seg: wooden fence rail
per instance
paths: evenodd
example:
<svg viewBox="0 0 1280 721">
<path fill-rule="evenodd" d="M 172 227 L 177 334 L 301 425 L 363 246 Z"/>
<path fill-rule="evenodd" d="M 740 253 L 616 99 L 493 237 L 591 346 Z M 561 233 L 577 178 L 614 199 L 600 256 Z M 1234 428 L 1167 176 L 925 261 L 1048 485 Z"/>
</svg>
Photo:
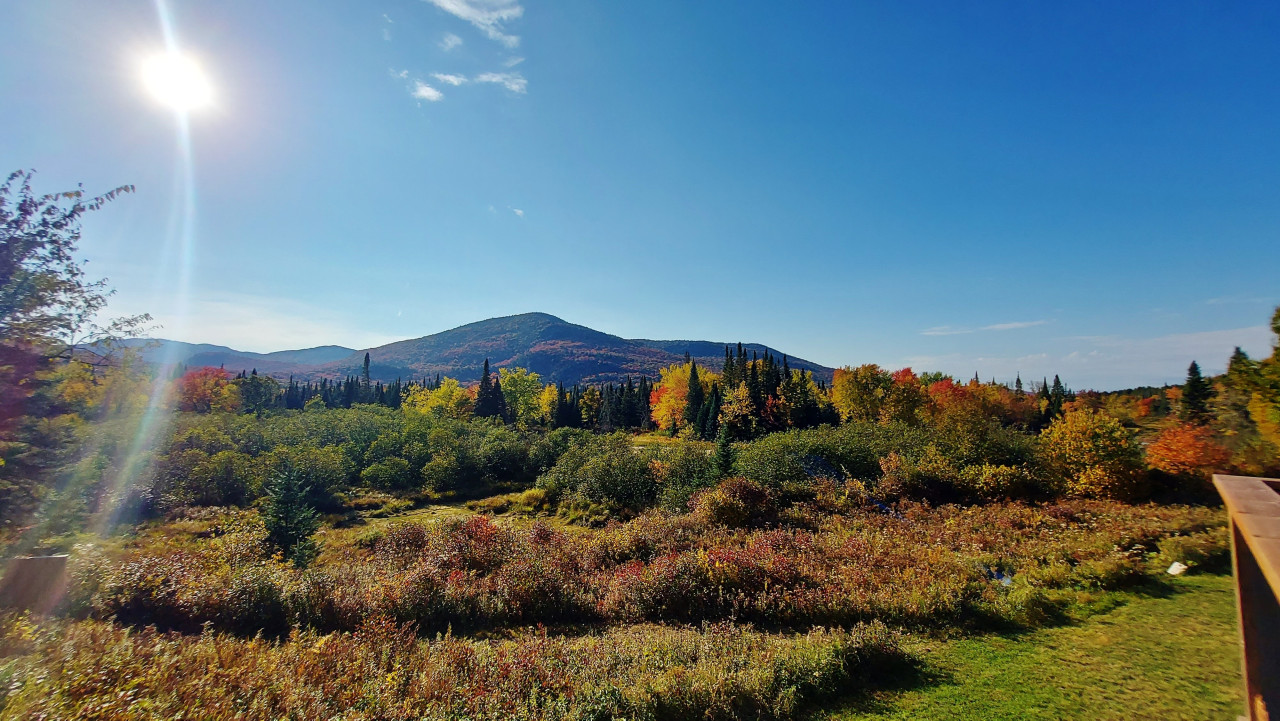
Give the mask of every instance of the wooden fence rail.
<svg viewBox="0 0 1280 721">
<path fill-rule="evenodd" d="M 4 575 L 0 583 L 0 608 L 17 608 L 47 615 L 60 601 L 65 588 L 68 555 L 57 555 L 12 558 L 6 561 Z"/>
<path fill-rule="evenodd" d="M 1273 713 L 1280 714 L 1280 480 L 1238 476 L 1214 475 L 1214 483 L 1223 499 L 1229 515 L 1233 563 L 1236 586 L 1248 713 L 1251 721 L 1268 721 Z"/>
</svg>

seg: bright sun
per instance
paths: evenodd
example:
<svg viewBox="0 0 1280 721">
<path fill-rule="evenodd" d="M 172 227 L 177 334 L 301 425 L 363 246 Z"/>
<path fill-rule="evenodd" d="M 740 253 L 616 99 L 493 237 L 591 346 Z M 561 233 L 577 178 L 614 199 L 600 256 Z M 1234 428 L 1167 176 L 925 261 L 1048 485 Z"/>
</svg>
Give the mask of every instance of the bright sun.
<svg viewBox="0 0 1280 721">
<path fill-rule="evenodd" d="M 207 105 L 212 101 L 213 91 L 207 77 L 199 65 L 189 57 L 176 52 L 167 52 L 150 57 L 143 65 L 143 80 L 148 90 L 156 100 L 177 111 L 184 112 L 198 109 Z"/>
</svg>

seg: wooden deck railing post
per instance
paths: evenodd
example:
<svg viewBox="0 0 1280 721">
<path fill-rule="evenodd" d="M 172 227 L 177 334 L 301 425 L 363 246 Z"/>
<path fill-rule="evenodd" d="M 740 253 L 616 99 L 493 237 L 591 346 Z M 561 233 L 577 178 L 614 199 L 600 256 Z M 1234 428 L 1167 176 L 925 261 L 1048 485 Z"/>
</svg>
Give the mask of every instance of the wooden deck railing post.
<svg viewBox="0 0 1280 721">
<path fill-rule="evenodd" d="M 66 583 L 67 554 L 13 558 L 5 561 L 5 572 L 0 584 L 0 608 L 15 608 L 45 614 L 50 613 L 61 599 Z"/>
<path fill-rule="evenodd" d="M 1215 475 L 1213 481 L 1224 501 L 1229 515 L 1233 565 L 1236 584 L 1244 679 L 1250 721 L 1269 721 L 1271 714 L 1280 714 L 1280 480 L 1237 476 Z"/>
</svg>

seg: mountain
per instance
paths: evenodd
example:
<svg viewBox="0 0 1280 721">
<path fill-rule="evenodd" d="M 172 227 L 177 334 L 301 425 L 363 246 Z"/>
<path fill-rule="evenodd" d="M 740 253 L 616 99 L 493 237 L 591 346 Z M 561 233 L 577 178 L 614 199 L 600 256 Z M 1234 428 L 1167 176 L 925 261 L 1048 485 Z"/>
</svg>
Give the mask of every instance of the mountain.
<svg viewBox="0 0 1280 721">
<path fill-rule="evenodd" d="M 546 313 L 528 313 L 480 321 L 431 335 L 358 351 L 336 346 L 262 354 L 243 352 L 224 347 L 160 341 L 187 365 L 216 365 L 235 372 L 252 369 L 281 378 L 292 376 L 299 379 L 336 378 L 361 374 L 365 352 L 370 355 L 370 375 L 374 380 L 420 379 L 437 375 L 453 377 L 465 383 L 479 380 L 486 357 L 492 368 L 521 366 L 539 374 L 545 382 L 598 383 L 642 376 L 657 377 L 659 369 L 683 361 L 686 351 L 702 365 L 717 372 L 722 368 L 725 343 L 705 341 L 626 339 L 565 321 Z M 816 378 L 830 381 L 833 369 L 788 355 L 791 368 L 813 371 Z M 743 347 L 762 355 L 767 351 L 781 358 L 783 352 L 754 342 Z M 150 350 L 149 357 L 159 357 L 157 350 Z"/>
<path fill-rule="evenodd" d="M 275 375 L 287 375 L 297 370 L 305 374 L 308 368 L 351 356 L 356 353 L 355 349 L 332 345 L 296 350 L 288 350 L 263 353 L 236 350 L 229 347 L 209 344 L 197 344 L 161 339 L 131 339 L 121 342 L 124 346 L 138 349 L 144 360 L 154 363 L 178 363 L 190 366 L 219 366 L 238 371 L 256 369 L 260 372 Z"/>
</svg>

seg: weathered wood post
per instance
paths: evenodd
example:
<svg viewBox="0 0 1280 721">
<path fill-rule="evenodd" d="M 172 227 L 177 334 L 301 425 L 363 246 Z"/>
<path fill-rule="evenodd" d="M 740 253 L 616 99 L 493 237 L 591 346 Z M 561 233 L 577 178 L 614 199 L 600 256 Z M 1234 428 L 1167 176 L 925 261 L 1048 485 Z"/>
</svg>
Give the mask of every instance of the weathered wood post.
<svg viewBox="0 0 1280 721">
<path fill-rule="evenodd" d="M 0 607 L 27 610 L 42 614 L 50 613 L 60 600 L 65 589 L 66 581 L 67 554 L 12 558 L 7 561 L 3 579 L 0 583 Z"/>
<path fill-rule="evenodd" d="M 1229 515 L 1233 565 L 1236 587 L 1248 715 L 1250 721 L 1268 721 L 1273 714 L 1280 718 L 1280 480 L 1238 476 L 1215 475 L 1213 481 L 1223 499 Z"/>
</svg>

